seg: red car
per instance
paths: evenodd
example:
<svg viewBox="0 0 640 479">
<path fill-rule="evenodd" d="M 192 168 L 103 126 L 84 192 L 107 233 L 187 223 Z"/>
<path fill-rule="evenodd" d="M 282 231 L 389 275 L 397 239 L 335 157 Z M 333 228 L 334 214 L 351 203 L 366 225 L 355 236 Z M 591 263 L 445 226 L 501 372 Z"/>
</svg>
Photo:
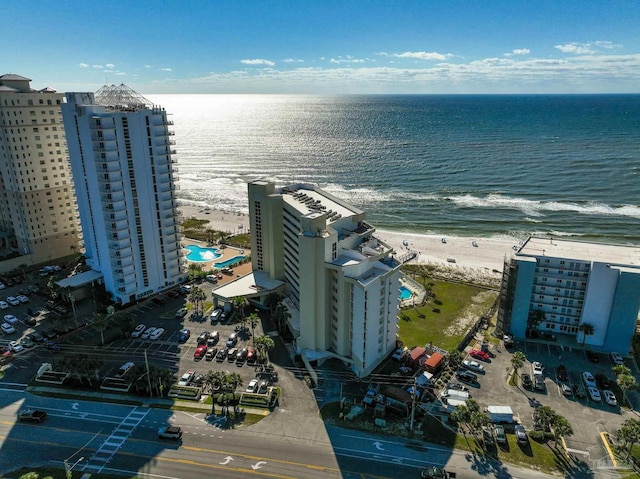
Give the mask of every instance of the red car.
<svg viewBox="0 0 640 479">
<path fill-rule="evenodd" d="M 194 353 L 194 360 L 197 359 L 202 359 L 205 355 L 208 349 L 207 344 L 203 344 L 198 347 Z"/>
<path fill-rule="evenodd" d="M 479 360 L 488 361 L 490 358 L 489 354 L 483 351 L 479 350 L 472 350 L 469 354 L 474 358 Z"/>
</svg>

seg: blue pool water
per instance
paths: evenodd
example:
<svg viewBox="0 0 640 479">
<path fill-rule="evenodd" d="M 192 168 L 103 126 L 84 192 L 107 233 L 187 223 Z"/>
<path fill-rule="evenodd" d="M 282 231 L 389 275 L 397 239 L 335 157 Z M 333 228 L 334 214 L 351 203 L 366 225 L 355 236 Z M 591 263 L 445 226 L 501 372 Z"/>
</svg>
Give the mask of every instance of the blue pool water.
<svg viewBox="0 0 640 479">
<path fill-rule="evenodd" d="M 398 289 L 400 289 L 400 299 L 403 300 L 410 299 L 412 295 L 412 294 L 411 290 L 410 290 L 404 286 L 402 286 Z"/>
<path fill-rule="evenodd" d="M 224 261 L 214 263 L 215 268 L 223 268 L 229 266 L 238 262 L 242 261 L 245 257 L 244 255 L 237 255 L 239 256 L 234 256 L 234 257 Z"/>
<path fill-rule="evenodd" d="M 214 260 L 221 257 L 223 255 L 215 248 L 201 247 L 197 245 L 188 245 L 185 247 L 189 252 L 186 257 L 187 261 L 198 262 L 205 262 Z"/>
</svg>

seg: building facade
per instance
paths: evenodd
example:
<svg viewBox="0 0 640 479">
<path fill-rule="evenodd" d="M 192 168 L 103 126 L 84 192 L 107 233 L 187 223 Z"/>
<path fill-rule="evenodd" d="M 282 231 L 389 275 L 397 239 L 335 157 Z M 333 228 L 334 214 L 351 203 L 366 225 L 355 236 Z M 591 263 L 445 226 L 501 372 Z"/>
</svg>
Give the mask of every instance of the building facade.
<svg viewBox="0 0 640 479">
<path fill-rule="evenodd" d="M 271 278 L 286 282 L 287 297 L 296 309 L 291 326 L 297 350 L 308 358 L 319 357 L 324 353 L 341 358 L 360 376 L 368 375 L 396 345 L 396 332 L 399 308 L 400 264 L 393 258 L 393 250 L 374 236 L 375 228 L 365 222 L 364 212 L 311 185 L 299 184 L 276 189 L 274 182 L 256 181 L 248 185 L 251 236 L 252 266 L 254 271 L 265 271 Z"/>
<path fill-rule="evenodd" d="M 640 307 L 640 247 L 602 244 L 532 237 L 527 240 L 513 257 L 505 263 L 498 316 L 498 331 L 507 334 L 512 334 L 515 338 L 540 337 L 559 340 L 568 345 L 583 345 L 588 348 L 605 352 L 617 351 L 626 354 L 630 349 Z"/>
<path fill-rule="evenodd" d="M 18 263 L 31 265 L 47 262 L 79 252 L 80 228 L 78 213 L 61 112 L 61 104 L 65 96 L 49 88 L 34 91 L 30 86 L 30 79 L 14 74 L 0 75 L 0 192 L 0 271 L 6 271 Z M 6 263 L 2 260 L 13 256 L 21 256 Z"/>
<path fill-rule="evenodd" d="M 127 304 L 168 288 L 182 281 L 186 274 L 186 262 L 181 253 L 179 224 L 177 211 L 173 140 L 165 110 L 151 103 L 124 85 L 104 87 L 95 93 L 68 93 L 62 108 L 72 168 L 76 179 L 76 190 L 81 221 L 84 226 L 84 241 L 88 266 L 102 274 L 105 287 L 116 303 Z"/>
</svg>

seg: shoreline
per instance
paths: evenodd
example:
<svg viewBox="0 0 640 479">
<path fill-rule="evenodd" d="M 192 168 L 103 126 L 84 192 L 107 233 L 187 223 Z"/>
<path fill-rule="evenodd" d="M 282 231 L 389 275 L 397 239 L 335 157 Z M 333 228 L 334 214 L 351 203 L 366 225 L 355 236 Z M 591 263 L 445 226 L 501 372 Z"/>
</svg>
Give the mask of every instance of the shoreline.
<svg viewBox="0 0 640 479">
<path fill-rule="evenodd" d="M 393 248 L 399 256 L 414 250 L 417 254 L 416 258 L 411 260 L 407 264 L 435 264 L 447 269 L 474 277 L 489 277 L 497 279 L 501 277 L 505 258 L 509 258 L 514 252 L 513 247 L 519 245 L 517 241 L 506 239 L 419 234 L 376 229 L 374 236 Z M 223 211 L 212 207 L 189 205 L 179 205 L 178 209 L 184 219 L 192 217 L 208 221 L 208 227 L 232 234 L 245 233 L 249 231 L 249 216 L 243 213 Z M 446 242 L 441 241 L 444 237 Z"/>
</svg>

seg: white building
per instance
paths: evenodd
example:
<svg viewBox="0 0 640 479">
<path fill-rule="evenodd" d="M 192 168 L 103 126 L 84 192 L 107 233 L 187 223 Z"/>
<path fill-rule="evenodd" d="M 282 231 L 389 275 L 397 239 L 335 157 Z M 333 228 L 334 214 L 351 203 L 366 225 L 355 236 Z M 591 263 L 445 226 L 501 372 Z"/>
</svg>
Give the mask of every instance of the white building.
<svg viewBox="0 0 640 479">
<path fill-rule="evenodd" d="M 395 348 L 399 305 L 399 293 L 400 263 L 395 260 L 390 247 L 373 236 L 375 229 L 365 221 L 364 212 L 311 185 L 299 184 L 277 189 L 272 182 L 256 181 L 248 185 L 251 236 L 252 266 L 254 271 L 264 271 L 270 278 L 286 282 L 286 295 L 293 308 L 291 326 L 297 350 L 309 360 L 331 356 L 343 358 L 360 377 L 368 374 Z"/>
<path fill-rule="evenodd" d="M 14 74 L 0 75 L 0 177 L 0 271 L 5 272 L 22 264 L 36 264 L 50 261 L 70 255 L 79 250 L 80 226 L 60 107 L 65 96 L 49 88 L 34 91 L 30 86 L 30 79 Z M 22 255 L 14 260 L 2 261 L 10 253 Z"/>
<path fill-rule="evenodd" d="M 102 274 L 106 289 L 117 303 L 126 304 L 177 284 L 185 278 L 186 266 L 181 251 L 175 185 L 172 132 L 168 128 L 171 124 L 164 109 L 151 103 L 124 85 L 104 87 L 95 93 L 68 93 L 62 108 L 82 225 L 88 266 Z"/>
<path fill-rule="evenodd" d="M 640 247 L 582 242 L 581 241 L 531 237 L 525 242 L 512 259 L 505 264 L 498 316 L 497 329 L 518 338 L 537 336 L 556 340 L 569 346 L 576 345 L 606 352 L 616 351 L 625 354 L 630 350 L 640 307 Z"/>
</svg>

